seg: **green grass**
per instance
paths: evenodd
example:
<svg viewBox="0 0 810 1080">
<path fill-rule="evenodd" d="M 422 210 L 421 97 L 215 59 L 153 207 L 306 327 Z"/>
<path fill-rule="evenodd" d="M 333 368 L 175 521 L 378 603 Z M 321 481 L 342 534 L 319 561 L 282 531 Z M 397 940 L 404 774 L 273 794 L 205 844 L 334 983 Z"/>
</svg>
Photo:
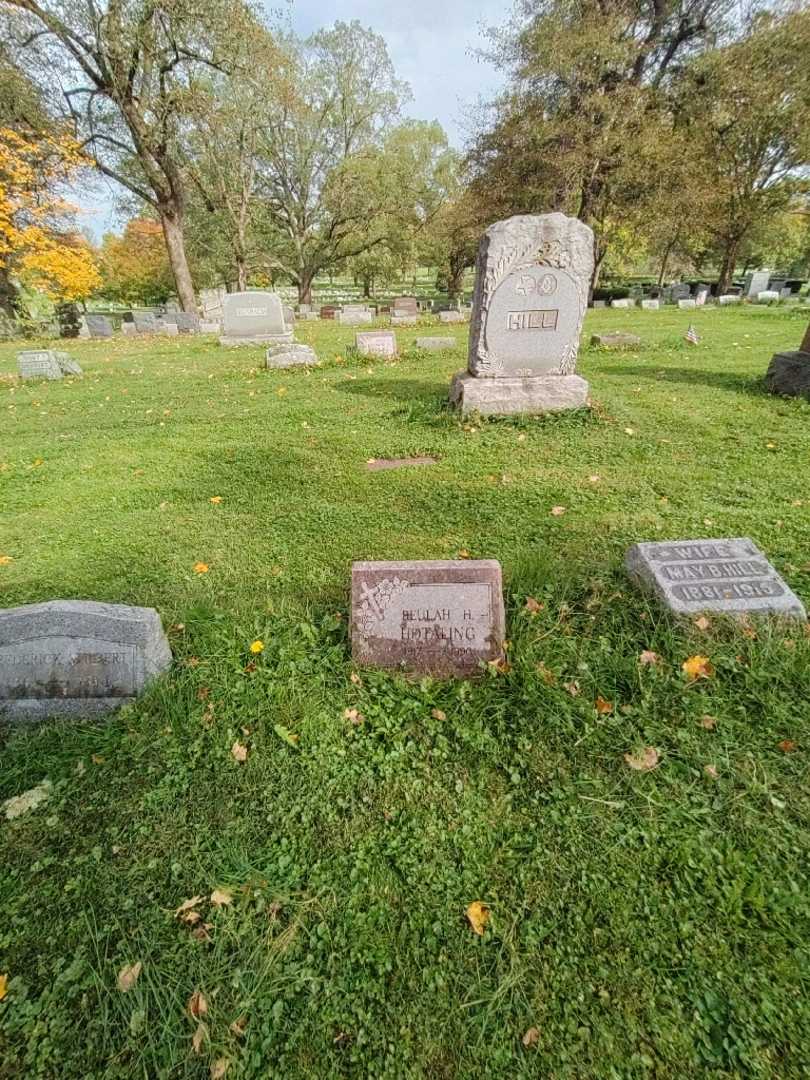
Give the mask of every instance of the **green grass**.
<svg viewBox="0 0 810 1080">
<path fill-rule="evenodd" d="M 0 800 L 50 778 L 52 798 L 21 819 L 0 821 L 0 972 L 10 976 L 0 1011 L 0 1077 L 207 1077 L 213 1061 L 229 1060 L 228 1078 L 305 1077 L 803 1077 L 810 1057 L 809 638 L 802 627 L 677 626 L 628 585 L 621 568 L 625 549 L 636 540 L 750 534 L 810 602 L 810 404 L 766 396 L 760 381 L 772 353 L 800 342 L 807 313 L 750 307 L 739 311 L 592 312 L 586 329 L 631 328 L 645 339 L 636 352 L 581 351 L 595 406 L 590 415 L 462 423 L 444 409 L 450 375 L 463 366 L 465 327 L 455 328 L 456 354 L 404 353 L 396 363 L 365 363 L 350 356 L 351 331 L 328 324 L 301 324 L 298 339 L 314 343 L 324 364 L 316 371 L 263 372 L 260 349 L 224 351 L 211 340 L 76 342 L 84 379 L 20 385 L 11 344 L 0 346 L 0 540 L 2 605 L 74 596 L 157 607 L 169 629 L 176 662 L 170 675 L 113 720 L 6 730 L 0 756 Z M 449 684 L 366 671 L 353 683 L 347 634 L 349 566 L 353 558 L 452 558 L 461 550 L 503 562 L 512 670 Z M 200 943 L 172 914 L 183 900 L 218 887 L 234 892 L 231 907 L 200 906 L 211 940 Z M 369 473 L 369 457 L 434 454 L 435 467 Z M 202 1054 L 194 1054 L 186 1001 L 196 989 L 208 999 Z M 680 664 L 696 652 L 711 657 L 715 678 L 687 685 Z M 661 766 L 648 774 L 630 771 L 623 755 L 646 745 L 659 748 Z M 463 914 L 474 899 L 492 908 L 484 938 L 471 933 Z M 118 970 L 140 959 L 144 972 L 129 994 L 115 989 Z M 697 349 L 681 340 L 691 318 L 704 337 Z M 236 738 L 250 747 L 242 766 L 229 753 Z M 663 657 L 657 668 L 638 664 L 645 648 Z M 267 645 L 252 668 L 249 643 L 258 637 Z M 615 703 L 612 714 L 596 713 L 597 695 Z M 277 725 L 300 736 L 295 748 L 278 736 Z M 536 616 L 524 610 L 529 595 L 546 605 Z M 540 1032 L 535 1047 L 521 1044 L 529 1027 Z M 244 1038 L 229 1027 L 246 1016 Z"/>
</svg>

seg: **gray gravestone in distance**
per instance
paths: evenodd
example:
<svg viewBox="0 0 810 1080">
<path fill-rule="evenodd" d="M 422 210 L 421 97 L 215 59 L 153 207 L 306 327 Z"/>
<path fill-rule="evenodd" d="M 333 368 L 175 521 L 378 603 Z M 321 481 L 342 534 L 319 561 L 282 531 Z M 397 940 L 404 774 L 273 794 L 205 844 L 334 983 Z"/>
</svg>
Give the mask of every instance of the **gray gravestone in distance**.
<svg viewBox="0 0 810 1080">
<path fill-rule="evenodd" d="M 642 543 L 634 545 L 626 555 L 626 568 L 632 580 L 653 591 L 669 610 L 678 615 L 691 615 L 706 612 L 735 615 L 756 614 L 773 614 L 807 619 L 804 607 L 757 546 L 747 538 Z"/>
<path fill-rule="evenodd" d="M 467 372 L 455 376 L 449 398 L 465 412 L 476 410 L 483 414 L 538 413 L 585 406 L 589 385 L 574 372 L 594 261 L 593 231 L 577 219 L 555 213 L 536 216 L 518 216 L 492 225 L 483 236 L 478 255 Z"/>
<path fill-rule="evenodd" d="M 749 298 L 756 298 L 761 291 L 767 290 L 770 280 L 770 270 L 765 269 L 754 272 L 750 275 L 750 281 L 747 277 L 747 285 L 745 289 L 745 295 Z"/>
<path fill-rule="evenodd" d="M 774 354 L 765 377 L 765 383 L 768 390 L 775 395 L 810 397 L 810 327 L 809 325 L 803 341 L 798 351 Z"/>
<path fill-rule="evenodd" d="M 136 330 L 134 322 L 123 320 L 121 326 L 121 331 L 123 336 L 135 336 Z"/>
<path fill-rule="evenodd" d="M 442 351 L 456 348 L 457 343 L 455 339 L 451 337 L 428 336 L 426 337 L 420 337 L 416 339 L 416 347 L 428 351 Z"/>
<path fill-rule="evenodd" d="M 17 354 L 19 374 L 22 379 L 40 379 L 57 380 L 63 378 L 63 372 L 55 355 L 49 350 L 26 350 Z"/>
<path fill-rule="evenodd" d="M 79 364 L 71 357 L 69 353 L 62 351 L 54 351 L 52 353 L 64 375 L 81 376 L 83 372 Z"/>
<path fill-rule="evenodd" d="M 85 317 L 86 324 L 91 338 L 109 338 L 113 336 L 113 327 L 112 323 L 108 317 L 103 315 L 88 313 Z"/>
<path fill-rule="evenodd" d="M 341 325 L 361 325 L 373 322 L 374 314 L 370 308 L 358 305 L 345 305 L 339 315 L 338 320 Z"/>
<path fill-rule="evenodd" d="M 411 316 L 416 317 L 419 313 L 418 303 L 416 297 L 398 297 L 393 302 L 391 306 L 391 313 L 393 316 L 406 317 Z"/>
<path fill-rule="evenodd" d="M 176 325 L 179 333 L 198 333 L 200 330 L 200 318 L 196 313 L 190 312 L 177 311 L 172 313 L 166 320 Z"/>
<path fill-rule="evenodd" d="M 721 306 L 725 306 L 743 302 L 742 299 L 738 294 L 726 294 L 719 296 L 718 301 Z"/>
<path fill-rule="evenodd" d="M 686 283 L 676 283 L 669 287 L 669 294 L 673 302 L 677 302 L 682 299 L 688 299 L 691 294 L 690 286 Z"/>
<path fill-rule="evenodd" d="M 307 345 L 301 344 L 281 344 L 268 347 L 266 354 L 265 366 L 269 369 L 278 368 L 287 368 L 297 366 L 309 366 L 317 364 L 318 359 L 314 349 Z"/>
<path fill-rule="evenodd" d="M 256 291 L 227 294 L 223 306 L 223 333 L 220 339 L 222 345 L 286 344 L 293 342 L 293 331 L 285 323 L 281 299 L 277 294 Z"/>
<path fill-rule="evenodd" d="M 390 323 L 395 326 L 400 325 L 406 326 L 418 324 L 418 317 L 414 315 L 400 315 L 392 314 L 390 317 Z"/>
<path fill-rule="evenodd" d="M 465 322 L 465 315 L 461 311 L 455 310 L 451 310 L 449 311 L 443 311 L 439 312 L 439 319 L 442 323 L 449 324 L 457 324 Z"/>
<path fill-rule="evenodd" d="M 481 663 L 499 659 L 502 655 L 505 625 L 500 564 L 493 560 L 459 560 L 455 561 L 359 562 L 352 565 L 352 653 L 356 663 L 385 668 L 405 668 L 411 671 L 445 677 L 470 675 L 479 670 Z"/>
<path fill-rule="evenodd" d="M 171 666 L 171 652 L 156 611 L 152 609 L 83 601 L 53 601 L 0 611 L 0 714 L 13 719 L 37 719 L 58 715 L 82 717 L 108 711 L 132 700 L 150 680 Z"/>
<path fill-rule="evenodd" d="M 159 332 L 159 324 L 153 312 L 138 311 L 136 309 L 133 313 L 133 320 L 137 334 L 154 334 Z"/>
<path fill-rule="evenodd" d="M 355 334 L 355 345 L 359 354 L 363 356 L 374 356 L 391 357 L 397 355 L 397 346 L 395 334 L 391 331 L 375 331 L 363 332 Z"/>
</svg>

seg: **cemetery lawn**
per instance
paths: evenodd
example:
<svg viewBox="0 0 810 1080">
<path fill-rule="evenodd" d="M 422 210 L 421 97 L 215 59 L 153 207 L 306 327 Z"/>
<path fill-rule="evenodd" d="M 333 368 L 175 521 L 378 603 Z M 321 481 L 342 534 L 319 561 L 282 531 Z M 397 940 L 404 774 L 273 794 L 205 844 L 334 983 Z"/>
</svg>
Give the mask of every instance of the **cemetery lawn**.
<svg viewBox="0 0 810 1080">
<path fill-rule="evenodd" d="M 805 1077 L 810 1059 L 810 638 L 802 625 L 676 625 L 629 585 L 621 569 L 626 547 L 639 540 L 751 535 L 807 604 L 810 599 L 810 403 L 766 396 L 760 383 L 772 352 L 799 346 L 808 313 L 767 309 L 589 313 L 586 331 L 631 330 L 645 343 L 634 351 L 581 350 L 581 372 L 591 381 L 593 412 L 554 418 L 461 422 L 443 408 L 451 373 L 463 367 L 467 327 L 398 328 L 401 346 L 420 333 L 455 334 L 455 353 L 404 352 L 395 363 L 362 363 L 347 352 L 354 331 L 324 322 L 297 327 L 324 361 L 315 371 L 264 372 L 260 348 L 221 350 L 212 338 L 75 342 L 84 379 L 19 384 L 13 344 L 0 345 L 0 595 L 3 607 L 61 597 L 156 606 L 176 655 L 172 673 L 111 720 L 2 731 L 0 801 L 50 779 L 51 798 L 14 821 L 0 816 L 0 1077 L 422 1077 L 426 1078 Z M 499 558 L 505 574 L 510 663 L 473 681 L 444 683 L 352 669 L 347 638 L 351 559 L 452 557 Z M 434 455 L 435 466 L 370 472 L 369 458 Z M 482 937 L 473 933 L 464 911 L 477 900 L 492 912 Z M 710 677 L 689 682 L 681 665 L 692 656 L 708 657 Z M 653 747 L 658 767 L 636 771 L 625 760 Z M 120 971 L 142 964 L 130 990 L 117 988 Z M 696 349 L 682 340 L 691 320 L 704 338 Z M 189 898 L 199 919 L 174 913 Z"/>
</svg>

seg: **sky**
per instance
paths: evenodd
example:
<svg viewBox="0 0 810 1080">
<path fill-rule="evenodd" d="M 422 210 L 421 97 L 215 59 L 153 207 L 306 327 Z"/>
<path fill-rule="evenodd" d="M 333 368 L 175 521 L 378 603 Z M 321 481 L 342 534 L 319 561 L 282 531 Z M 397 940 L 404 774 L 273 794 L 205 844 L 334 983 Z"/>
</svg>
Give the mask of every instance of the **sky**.
<svg viewBox="0 0 810 1080">
<path fill-rule="evenodd" d="M 511 7 L 511 0 L 334 0 L 330 3 L 317 0 L 264 0 L 266 8 L 274 10 L 299 35 L 306 35 L 323 26 L 356 19 L 385 37 L 398 78 L 410 83 L 413 97 L 404 110 L 407 117 L 441 122 L 453 146 L 463 147 L 466 128 L 465 114 L 480 98 L 489 99 L 501 83 L 495 69 L 475 56 L 473 51 L 483 44 L 482 28 L 504 22 Z M 94 189 L 75 192 L 73 200 L 81 207 L 80 223 L 98 239 L 106 231 L 121 229 L 113 209 L 113 183 L 100 179 Z"/>
</svg>

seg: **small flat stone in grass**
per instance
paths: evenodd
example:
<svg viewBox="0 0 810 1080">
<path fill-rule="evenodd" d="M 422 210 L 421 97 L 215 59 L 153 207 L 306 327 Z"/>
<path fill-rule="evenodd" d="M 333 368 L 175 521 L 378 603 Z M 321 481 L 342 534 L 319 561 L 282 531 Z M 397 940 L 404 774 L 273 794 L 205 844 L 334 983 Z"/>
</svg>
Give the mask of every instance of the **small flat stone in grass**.
<svg viewBox="0 0 810 1080">
<path fill-rule="evenodd" d="M 363 356 L 371 356 L 394 357 L 397 352 L 397 344 L 395 334 L 390 331 L 381 330 L 356 333 L 355 343 L 358 353 Z"/>
<path fill-rule="evenodd" d="M 453 337 L 448 337 L 426 336 L 428 337 L 420 337 L 416 339 L 416 347 L 428 351 L 441 351 L 453 349 L 458 345 L 456 341 Z"/>
<path fill-rule="evenodd" d="M 479 672 L 482 662 L 497 661 L 502 657 L 504 623 L 501 565 L 493 560 L 452 560 L 448 561 L 360 562 L 352 565 L 352 649 L 355 662 L 364 665 L 405 670 L 442 677 L 466 676 Z"/>
<path fill-rule="evenodd" d="M 805 608 L 759 548 L 748 538 L 734 538 L 640 543 L 630 548 L 626 557 L 626 569 L 632 579 L 655 594 L 670 611 L 677 615 L 691 615 L 706 612 L 735 615 L 768 614 L 807 619 Z"/>
<path fill-rule="evenodd" d="M 591 346 L 614 348 L 636 348 L 641 346 L 642 342 L 640 337 L 633 334 L 621 332 L 612 332 L 604 334 L 594 334 L 591 338 Z"/>
<path fill-rule="evenodd" d="M 280 368 L 285 368 L 297 366 L 310 366 L 318 363 L 317 353 L 310 346 L 299 344 L 281 344 L 268 347 L 266 354 L 266 365 L 267 369 Z"/>
<path fill-rule="evenodd" d="M 437 459 L 429 456 L 412 457 L 388 459 L 374 459 L 367 462 L 367 469 L 370 471 L 379 471 L 404 467 L 433 465 L 437 463 Z"/>
</svg>

